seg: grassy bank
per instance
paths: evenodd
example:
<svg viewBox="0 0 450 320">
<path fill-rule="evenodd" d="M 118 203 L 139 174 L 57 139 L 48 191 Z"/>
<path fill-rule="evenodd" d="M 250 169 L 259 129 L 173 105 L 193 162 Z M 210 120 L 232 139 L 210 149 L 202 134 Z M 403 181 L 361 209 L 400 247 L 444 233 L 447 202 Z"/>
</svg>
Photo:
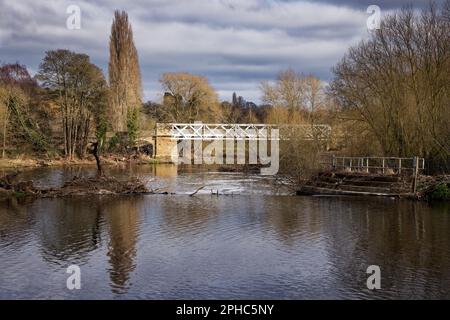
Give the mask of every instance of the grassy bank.
<svg viewBox="0 0 450 320">
<path fill-rule="evenodd" d="M 0 169 L 14 169 L 29 168 L 48 167 L 71 166 L 94 165 L 96 164 L 94 156 L 89 156 L 84 159 L 68 159 L 64 158 L 46 159 L 35 157 L 23 157 L 0 159 Z M 144 156 L 132 158 L 118 155 L 106 155 L 101 157 L 102 163 L 105 165 L 115 165 L 127 163 L 140 164 L 150 164 L 167 163 L 167 162 Z"/>
<path fill-rule="evenodd" d="M 27 158 L 18 158 L 16 159 L 0 159 L 0 169 L 25 168 L 52 166 L 77 165 L 88 165 L 95 164 L 95 159 L 86 159 L 82 160 L 78 159 L 77 160 L 59 159 L 47 160 Z"/>
</svg>

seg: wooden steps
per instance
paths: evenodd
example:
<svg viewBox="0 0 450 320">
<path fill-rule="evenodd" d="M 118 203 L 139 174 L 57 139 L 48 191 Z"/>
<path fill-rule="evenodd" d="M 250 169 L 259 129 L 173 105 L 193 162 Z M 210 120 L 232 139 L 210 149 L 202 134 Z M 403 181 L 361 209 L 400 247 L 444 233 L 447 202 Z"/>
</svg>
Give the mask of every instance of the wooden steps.
<svg viewBox="0 0 450 320">
<path fill-rule="evenodd" d="M 398 197 L 402 194 L 392 193 L 369 192 L 358 191 L 354 191 L 337 189 L 332 189 L 324 188 L 309 186 L 303 186 L 302 189 L 297 192 L 297 195 L 335 195 L 358 196 L 377 196 L 394 197 Z"/>
<path fill-rule="evenodd" d="M 363 195 L 386 196 L 398 196 L 402 194 L 409 194 L 411 187 L 411 182 L 409 177 L 395 176 L 385 176 L 362 173 L 349 173 L 341 172 L 337 173 L 329 172 L 320 173 L 308 181 L 296 194 L 315 195 Z"/>
</svg>

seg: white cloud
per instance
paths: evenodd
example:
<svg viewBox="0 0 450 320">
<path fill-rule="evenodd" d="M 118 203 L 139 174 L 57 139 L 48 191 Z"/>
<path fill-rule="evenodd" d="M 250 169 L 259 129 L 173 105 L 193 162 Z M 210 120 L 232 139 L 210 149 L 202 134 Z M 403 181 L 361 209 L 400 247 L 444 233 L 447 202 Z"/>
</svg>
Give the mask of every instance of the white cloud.
<svg viewBox="0 0 450 320">
<path fill-rule="evenodd" d="M 169 0 L 135 1 L 125 2 L 116 0 L 70 1 L 0 0 L 1 15 L 0 24 L 0 58 L 4 63 L 19 60 L 35 71 L 46 50 L 65 48 L 86 53 L 106 71 L 107 67 L 109 33 L 114 9 L 125 9 L 129 13 L 141 62 L 146 98 L 156 100 L 156 92 L 161 91 L 158 82 L 160 73 L 168 71 L 187 71 L 204 75 L 208 77 L 223 99 L 229 99 L 230 92 L 236 91 L 249 100 L 259 100 L 259 83 L 263 80 L 273 78 L 279 70 L 289 67 L 308 73 L 315 73 L 326 81 L 330 76 L 329 70 L 340 58 L 351 44 L 355 43 L 364 36 L 367 15 L 364 10 L 341 7 L 329 4 L 301 1 L 279 2 L 272 0 Z M 69 30 L 65 28 L 66 9 L 69 4 L 79 5 L 82 13 L 81 30 Z"/>
</svg>

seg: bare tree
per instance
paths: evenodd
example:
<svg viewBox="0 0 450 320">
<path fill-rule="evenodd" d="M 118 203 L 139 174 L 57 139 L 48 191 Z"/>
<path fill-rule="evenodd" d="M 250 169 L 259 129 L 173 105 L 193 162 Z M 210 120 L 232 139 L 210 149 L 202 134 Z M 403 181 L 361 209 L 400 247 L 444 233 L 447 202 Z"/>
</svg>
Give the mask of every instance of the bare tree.
<svg viewBox="0 0 450 320">
<path fill-rule="evenodd" d="M 37 94 L 38 88 L 37 82 L 30 76 L 25 66 L 16 63 L 14 64 L 5 64 L 0 67 L 0 114 L 2 134 L 2 158 L 6 156 L 7 141 L 11 145 L 23 144 L 25 142 L 31 143 L 33 149 L 41 151 L 52 151 L 51 148 L 41 132 L 39 122 L 39 116 L 35 115 L 44 113 Z"/>
<path fill-rule="evenodd" d="M 72 160 L 76 154 L 82 158 L 85 154 L 91 127 L 94 120 L 104 106 L 106 93 L 106 82 L 100 69 L 91 63 L 88 56 L 83 54 L 79 54 L 66 50 L 58 50 L 54 51 L 48 51 L 40 67 L 38 78 L 54 97 L 60 108 L 64 139 L 64 154 Z"/>
<path fill-rule="evenodd" d="M 308 123 L 313 124 L 315 121 L 315 116 L 318 111 L 324 108 L 326 99 L 324 87 L 322 81 L 314 76 L 301 74 L 296 72 L 289 68 L 288 70 L 280 72 L 276 81 L 272 83 L 266 81 L 261 84 L 262 96 L 263 102 L 271 105 L 275 108 L 269 113 L 269 117 L 277 122 L 292 123 Z"/>
<path fill-rule="evenodd" d="M 206 78 L 188 73 L 164 73 L 160 81 L 165 92 L 163 104 L 168 110 L 173 121 L 183 122 L 204 121 L 214 121 L 222 119 L 222 114 L 219 105 L 217 94 L 208 82 Z"/>
<path fill-rule="evenodd" d="M 334 70 L 335 78 L 331 85 L 332 93 L 344 107 L 358 111 L 360 118 L 373 133 L 377 141 L 386 155 L 409 156 L 418 155 L 433 159 L 439 158 L 448 161 L 449 155 L 450 117 L 448 111 L 450 107 L 450 57 L 449 1 L 440 9 L 433 3 L 419 14 L 410 7 L 384 18 L 381 28 L 372 34 L 370 39 L 350 49 L 346 55 Z"/>
</svg>

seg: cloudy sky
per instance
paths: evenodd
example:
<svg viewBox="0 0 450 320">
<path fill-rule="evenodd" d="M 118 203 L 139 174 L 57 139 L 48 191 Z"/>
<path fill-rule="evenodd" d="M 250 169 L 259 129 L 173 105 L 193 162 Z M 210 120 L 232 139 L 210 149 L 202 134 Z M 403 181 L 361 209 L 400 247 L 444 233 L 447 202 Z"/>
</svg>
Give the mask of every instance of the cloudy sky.
<svg viewBox="0 0 450 320">
<path fill-rule="evenodd" d="M 0 0 L 0 62 L 18 62 L 26 65 L 32 73 L 36 72 L 46 50 L 65 48 L 90 55 L 93 62 L 107 72 L 109 34 L 114 9 L 122 9 L 128 12 L 132 25 L 141 65 L 145 99 L 156 100 L 160 99 L 161 87 L 158 81 L 162 72 L 184 71 L 206 76 L 223 99 L 230 100 L 233 90 L 248 100 L 260 101 L 259 85 L 261 81 L 274 79 L 279 71 L 290 67 L 300 72 L 315 74 L 325 82 L 331 78 L 330 68 L 339 60 L 349 47 L 368 35 L 366 22 L 369 15 L 366 11 L 369 5 L 378 5 L 384 14 L 411 2 L 399 0 L 353 0 L 341 1 L 325 0 L 313 1 L 249 0 L 100 0 L 91 1 L 40 0 Z M 66 12 L 68 5 L 78 5 L 81 10 L 81 30 L 69 30 L 66 26 L 66 21 L 69 16 Z M 414 6 L 426 5 L 427 0 L 414 0 Z"/>
</svg>

